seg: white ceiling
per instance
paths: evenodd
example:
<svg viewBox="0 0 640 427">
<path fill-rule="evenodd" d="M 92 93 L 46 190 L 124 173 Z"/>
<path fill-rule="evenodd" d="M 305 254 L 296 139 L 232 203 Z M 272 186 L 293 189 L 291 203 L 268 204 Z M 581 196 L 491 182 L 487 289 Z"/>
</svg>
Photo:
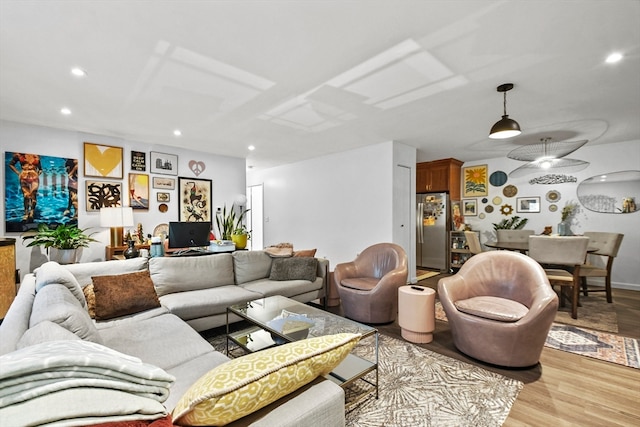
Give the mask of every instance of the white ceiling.
<svg viewBox="0 0 640 427">
<path fill-rule="evenodd" d="M 591 145 L 640 139 L 640 0 L 512 1 L 464 0 L 222 1 L 58 1 L 0 0 L 0 119 L 121 137 L 136 141 L 182 147 L 234 157 L 246 157 L 248 167 L 264 168 L 393 139 L 418 148 L 418 161 L 452 157 L 467 161 L 502 156 L 521 144 L 538 143 L 543 136 L 558 140 L 589 139 Z M 495 88 L 503 82 L 514 82 L 515 88 L 507 94 L 507 113 L 521 124 L 523 134 L 511 140 L 489 140 L 487 131 L 502 116 L 502 95 Z M 613 65 L 603 63 L 606 56 L 614 50 L 624 54 L 623 62 Z M 89 76 L 80 80 L 69 73 L 72 66 L 84 67 Z M 68 117 L 58 113 L 63 106 L 73 110 Z M 184 135 L 175 138 L 172 130 L 181 129 Z"/>
</svg>

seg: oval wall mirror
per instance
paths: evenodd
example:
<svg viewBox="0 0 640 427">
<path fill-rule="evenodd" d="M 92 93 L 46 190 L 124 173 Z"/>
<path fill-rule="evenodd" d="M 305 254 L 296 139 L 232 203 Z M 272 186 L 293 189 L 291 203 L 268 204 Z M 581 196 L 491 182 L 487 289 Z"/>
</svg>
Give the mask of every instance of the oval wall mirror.
<svg viewBox="0 0 640 427">
<path fill-rule="evenodd" d="M 640 171 L 635 170 L 615 172 L 594 176 L 586 179 L 579 184 L 577 190 L 577 195 L 580 202 L 586 209 L 596 212 L 605 213 L 630 213 L 637 212 L 640 208 Z"/>
</svg>

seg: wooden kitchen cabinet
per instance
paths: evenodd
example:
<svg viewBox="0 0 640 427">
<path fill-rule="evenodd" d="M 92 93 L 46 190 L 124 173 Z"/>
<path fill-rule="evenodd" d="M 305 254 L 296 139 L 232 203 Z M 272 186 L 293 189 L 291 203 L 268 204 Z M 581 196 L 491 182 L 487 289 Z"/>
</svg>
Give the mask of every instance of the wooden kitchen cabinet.
<svg viewBox="0 0 640 427">
<path fill-rule="evenodd" d="M 439 192 L 448 192 L 450 195 L 450 200 L 460 200 L 461 192 L 460 186 L 461 184 L 461 169 L 463 162 L 452 158 L 434 161 L 418 163 L 416 170 L 416 178 L 417 176 L 416 189 L 416 193 Z"/>
<path fill-rule="evenodd" d="M 16 295 L 16 275 L 15 238 L 0 238 L 0 319 L 4 319 L 5 315 L 14 299 Z"/>
</svg>

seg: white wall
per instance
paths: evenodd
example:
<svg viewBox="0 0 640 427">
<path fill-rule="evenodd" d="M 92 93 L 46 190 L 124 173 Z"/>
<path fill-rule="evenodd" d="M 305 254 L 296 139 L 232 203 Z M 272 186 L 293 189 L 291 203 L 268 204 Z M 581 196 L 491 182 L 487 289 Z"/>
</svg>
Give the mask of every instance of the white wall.
<svg viewBox="0 0 640 427">
<path fill-rule="evenodd" d="M 398 147 L 398 143 L 387 142 L 270 169 L 248 172 L 247 185 L 264 185 L 264 246 L 290 241 L 296 249 L 306 249 L 317 248 L 317 256 L 329 259 L 332 268 L 339 263 L 353 260 L 358 253 L 372 244 L 393 241 L 393 188 L 394 154 L 396 162 L 407 162 L 415 168 L 415 149 L 411 147 Z M 406 189 L 413 193 L 415 189 Z"/>
<path fill-rule="evenodd" d="M 601 145 L 586 145 L 567 157 L 588 161 L 590 165 L 582 171 L 565 174 L 577 177 L 577 183 L 567 183 L 551 185 L 530 184 L 528 180 L 545 174 L 533 174 L 514 179 L 510 178 L 504 186 L 499 187 L 489 186 L 488 203 L 481 203 L 482 197 L 478 198 L 478 213 L 484 212 L 485 206 L 489 205 L 494 197 L 499 196 L 503 199 L 502 204 L 508 203 L 514 207 L 514 215 L 530 219 L 525 228 L 535 230 L 536 234 L 541 234 L 545 225 L 552 225 L 554 234 L 561 219 L 561 210 L 568 201 L 578 202 L 576 188 L 582 180 L 600 174 L 626 170 L 640 170 L 640 140 L 620 143 Z M 614 262 L 612 276 L 612 286 L 640 290 L 640 264 L 637 257 L 640 252 L 640 212 L 629 214 L 608 214 L 592 212 L 581 207 L 571 228 L 576 235 L 589 231 L 617 232 L 625 234 L 618 256 Z M 465 222 L 471 225 L 474 230 L 481 230 L 481 242 L 496 240 L 492 223 L 497 223 L 504 217 L 500 212 L 500 206 L 494 206 L 494 212 L 489 214 L 482 220 L 477 216 L 465 216 Z M 466 163 L 463 167 L 487 163 L 490 174 L 499 170 L 509 173 L 524 163 L 504 157 Z M 515 212 L 517 197 L 539 196 L 542 204 L 540 213 L 519 213 Z M 557 203 L 558 209 L 555 213 L 549 211 L 549 204 L 545 197 L 550 190 L 557 190 L 562 197 Z M 509 183 L 518 187 L 518 193 L 512 198 L 505 197 L 502 191 Z M 640 187 L 635 190 L 636 202 L 640 197 Z"/>
<path fill-rule="evenodd" d="M 4 160 L 4 152 L 24 152 L 57 157 L 77 158 L 79 162 L 79 227 L 99 232 L 94 236 L 101 242 L 92 244 L 83 250 L 81 262 L 85 262 L 104 259 L 104 247 L 109 241 L 109 230 L 99 226 L 99 213 L 86 212 L 85 193 L 85 179 L 83 173 L 83 143 L 87 142 L 124 147 L 124 167 L 123 194 L 124 205 L 128 205 L 127 191 L 128 185 L 127 177 L 130 170 L 130 153 L 132 149 L 146 153 L 147 171 L 138 173 L 150 174 L 150 184 L 153 176 L 170 177 L 166 175 L 151 175 L 149 167 L 150 162 L 149 151 L 156 151 L 178 155 L 178 176 L 192 177 L 196 175 L 187 167 L 190 160 L 203 161 L 207 167 L 197 178 L 212 180 L 212 208 L 215 212 L 216 206 L 231 205 L 238 194 L 245 194 L 246 170 L 245 159 L 214 155 L 172 147 L 142 143 L 125 139 L 79 132 L 66 131 L 44 127 L 26 125 L 12 122 L 0 121 L 0 146 Z M 141 223 L 145 234 L 151 233 L 158 224 L 178 220 L 178 190 L 169 190 L 170 195 L 169 210 L 165 213 L 159 212 L 156 197 L 157 190 L 150 188 L 150 207 L 148 212 L 134 211 L 134 223 Z M 1 236 L 16 238 L 17 264 L 22 276 L 46 260 L 39 248 L 28 248 L 23 245 L 19 233 L 5 233 L 4 222 L 4 196 L 0 200 L 0 210 L 3 216 Z M 0 181 L 4 187 L 4 174 L 8 172 L 5 164 L 0 175 Z"/>
</svg>

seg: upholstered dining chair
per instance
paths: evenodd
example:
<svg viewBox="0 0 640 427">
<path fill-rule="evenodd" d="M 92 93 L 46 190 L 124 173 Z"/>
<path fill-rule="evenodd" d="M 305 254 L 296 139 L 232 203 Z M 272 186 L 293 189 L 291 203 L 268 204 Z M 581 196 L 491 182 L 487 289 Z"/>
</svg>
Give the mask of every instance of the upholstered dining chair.
<svg viewBox="0 0 640 427">
<path fill-rule="evenodd" d="M 486 251 L 472 257 L 462 265 L 457 274 L 440 279 L 438 283 L 438 295 L 451 329 L 454 344 L 458 350 L 476 359 L 496 365 L 508 367 L 527 367 L 537 364 L 557 311 L 558 297 L 551 287 L 543 269 L 536 261 L 518 252 L 510 251 Z"/>
<path fill-rule="evenodd" d="M 362 251 L 354 261 L 338 264 L 334 267 L 334 277 L 340 297 L 344 315 L 348 318 L 364 323 L 388 323 L 396 320 L 398 301 L 398 288 L 407 284 L 408 272 L 408 261 L 405 251 L 401 246 L 391 243 L 380 243 L 371 246 Z"/>
<path fill-rule="evenodd" d="M 612 303 L 611 280 L 611 274 L 613 262 L 617 254 L 625 234 L 604 232 L 585 232 L 584 235 L 589 238 L 589 247 L 594 247 L 598 250 L 587 255 L 587 262 L 581 265 L 579 274 L 581 279 L 582 290 L 584 295 L 588 297 L 588 292 L 606 292 L 606 298 L 608 303 Z M 605 287 L 588 287 L 587 278 L 591 277 L 600 277 L 605 278 Z"/>
<path fill-rule="evenodd" d="M 565 288 L 571 288 L 571 317 L 577 320 L 577 310 L 579 302 L 580 278 L 581 265 L 585 262 L 589 240 L 589 238 L 584 236 L 529 236 L 529 256 L 542 265 L 551 285 L 560 285 L 560 306 L 564 307 L 566 295 Z"/>
<path fill-rule="evenodd" d="M 524 229 L 496 229 L 497 242 L 527 242 L 529 236 L 534 234 L 534 230 Z M 526 251 L 521 251 L 521 252 L 526 254 Z"/>
<path fill-rule="evenodd" d="M 465 231 L 464 233 L 466 242 L 469 248 L 469 251 L 474 255 L 478 254 L 483 252 L 478 233 L 471 231 Z"/>
</svg>

